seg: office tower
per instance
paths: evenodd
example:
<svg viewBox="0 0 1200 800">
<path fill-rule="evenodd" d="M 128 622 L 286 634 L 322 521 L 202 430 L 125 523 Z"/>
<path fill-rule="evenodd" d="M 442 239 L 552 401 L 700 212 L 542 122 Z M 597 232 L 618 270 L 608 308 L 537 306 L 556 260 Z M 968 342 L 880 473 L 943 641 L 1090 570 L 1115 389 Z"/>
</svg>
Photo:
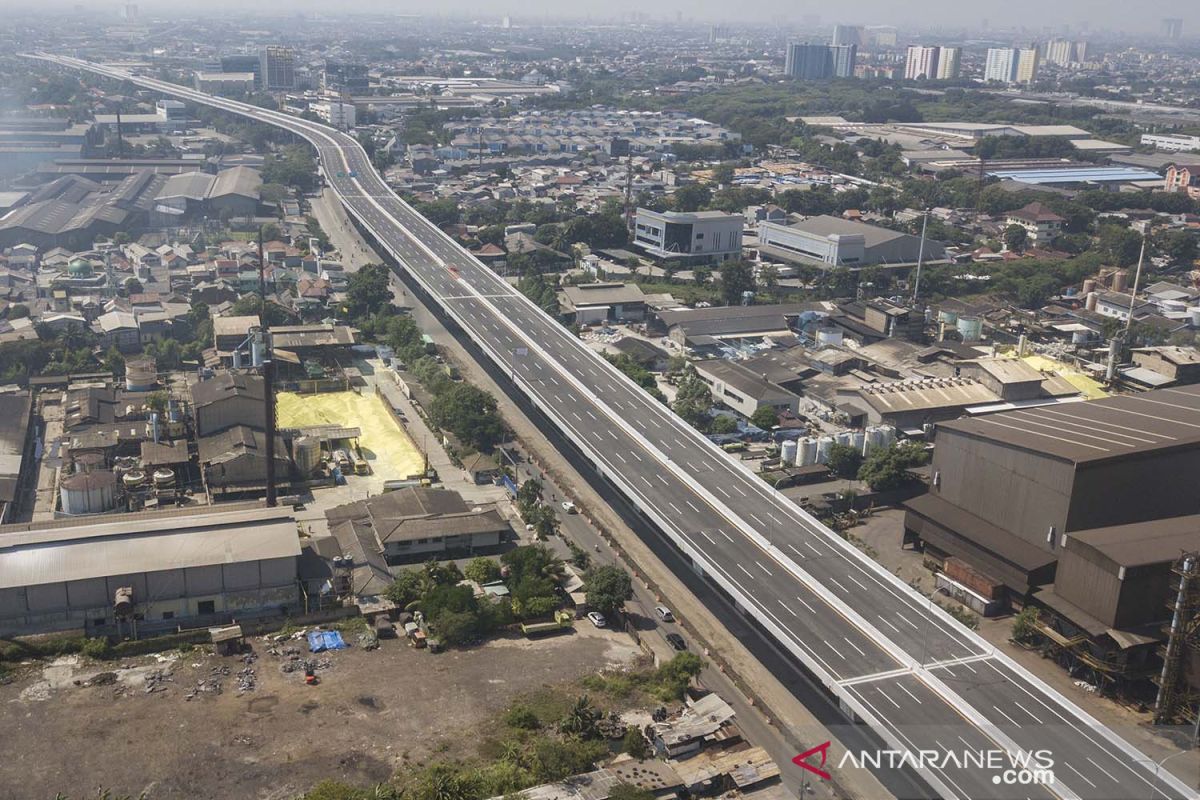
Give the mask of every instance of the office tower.
<svg viewBox="0 0 1200 800">
<path fill-rule="evenodd" d="M 830 46 L 832 61 L 832 72 L 834 77 L 848 78 L 854 77 L 857 53 L 857 45 L 851 44 Z"/>
<path fill-rule="evenodd" d="M 296 85 L 294 66 L 295 58 L 293 49 L 282 46 L 272 45 L 266 47 L 261 56 L 261 73 L 260 77 L 262 88 L 268 91 L 289 91 L 295 89 Z"/>
<path fill-rule="evenodd" d="M 130 3 L 124 5 L 121 10 L 121 18 L 127 21 L 133 21 L 137 19 L 138 15 L 138 5 Z"/>
<path fill-rule="evenodd" d="M 501 28 L 506 30 L 512 28 L 512 24 L 511 17 L 505 14 L 502 19 L 501 24 Z"/>
<path fill-rule="evenodd" d="M 897 31 L 894 27 L 886 26 L 874 26 L 867 29 L 868 40 L 871 45 L 878 47 L 896 47 L 898 40 L 898 36 Z"/>
<path fill-rule="evenodd" d="M 812 80 L 828 78 L 833 76 L 833 55 L 830 46 L 815 44 L 789 44 L 785 61 L 785 74 L 790 77 L 806 80 Z"/>
<path fill-rule="evenodd" d="M 907 49 L 907 56 L 904 77 L 909 80 L 922 79 L 934 79 L 938 76 L 939 47 L 933 46 L 910 45 Z"/>
<path fill-rule="evenodd" d="M 1035 44 L 1033 47 L 1018 50 L 1018 58 L 1015 79 L 1017 83 L 1029 84 L 1036 81 L 1039 64 L 1039 51 Z"/>
<path fill-rule="evenodd" d="M 368 69 L 366 65 L 326 60 L 322 74 L 322 88 L 327 91 L 355 95 L 366 94 L 369 90 L 369 78 Z"/>
<path fill-rule="evenodd" d="M 1016 80 L 1017 68 L 1020 51 L 1015 48 L 990 48 L 987 53 L 984 76 L 985 81 L 994 81 L 1006 83 L 1011 83 Z"/>
<path fill-rule="evenodd" d="M 961 48 L 957 47 L 941 47 L 938 57 L 938 62 L 936 77 L 940 80 L 951 80 L 956 79 L 960 76 L 961 58 Z"/>
<path fill-rule="evenodd" d="M 1162 20 L 1162 29 L 1164 37 L 1168 39 L 1174 41 L 1181 39 L 1183 26 L 1183 20 L 1179 18 L 1166 18 Z"/>
<path fill-rule="evenodd" d="M 836 47 L 850 45 L 861 48 L 864 44 L 863 33 L 861 26 L 845 25 L 838 24 L 834 28 L 831 46 Z"/>
</svg>

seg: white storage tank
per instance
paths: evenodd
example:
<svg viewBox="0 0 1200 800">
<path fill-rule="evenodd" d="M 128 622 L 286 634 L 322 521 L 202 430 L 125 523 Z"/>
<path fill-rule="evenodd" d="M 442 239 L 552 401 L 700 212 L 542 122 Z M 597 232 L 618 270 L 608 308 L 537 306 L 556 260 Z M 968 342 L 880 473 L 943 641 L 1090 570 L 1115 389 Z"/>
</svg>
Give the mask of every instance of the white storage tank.
<svg viewBox="0 0 1200 800">
<path fill-rule="evenodd" d="M 853 438 L 853 433 L 850 431 L 841 431 L 835 435 L 836 444 L 848 446 L 852 444 Z"/>
<path fill-rule="evenodd" d="M 168 467 L 158 467 L 152 474 L 153 483 L 156 490 L 169 490 L 175 487 L 176 476 L 173 470 Z"/>
<path fill-rule="evenodd" d="M 895 427 L 888 425 L 879 426 L 881 437 L 880 445 L 883 447 L 890 447 L 896 440 L 896 431 Z"/>
<path fill-rule="evenodd" d="M 126 391 L 137 392 L 150 391 L 154 389 L 157 384 L 156 361 L 152 358 L 134 358 L 126 361 Z"/>
<path fill-rule="evenodd" d="M 131 470 L 124 475 L 122 479 L 126 490 L 135 490 L 140 488 L 146 483 L 147 477 L 145 473 L 141 470 Z"/>
<path fill-rule="evenodd" d="M 1072 333 L 1072 344 L 1076 346 L 1083 346 L 1087 344 L 1089 339 L 1089 332 L 1085 330 L 1077 330 Z"/>
<path fill-rule="evenodd" d="M 819 328 L 816 333 L 816 340 L 819 346 L 841 346 L 843 343 L 843 333 L 840 329 L 832 328 Z"/>
<path fill-rule="evenodd" d="M 113 472 L 98 470 L 73 474 L 62 481 L 60 491 L 62 511 L 70 515 L 93 514 L 109 511 L 115 507 L 118 481 Z"/>
<path fill-rule="evenodd" d="M 797 442 L 793 440 L 786 440 L 781 445 L 780 457 L 783 465 L 792 465 L 796 463 L 799 448 Z"/>
<path fill-rule="evenodd" d="M 958 319 L 958 314 L 956 311 L 948 310 L 939 310 L 938 315 L 938 322 L 948 325 L 955 325 Z"/>
<path fill-rule="evenodd" d="M 810 466 L 816 463 L 817 451 L 817 444 L 815 439 L 810 437 L 802 439 L 799 445 L 799 449 L 797 459 L 797 466 Z"/>
<path fill-rule="evenodd" d="M 318 438 L 310 436 L 300 436 L 293 441 L 293 458 L 297 468 L 302 476 L 309 477 L 319 466 L 321 457 L 320 442 Z"/>
<path fill-rule="evenodd" d="M 864 431 L 854 431 L 853 434 L 851 445 L 856 451 L 861 453 L 863 450 L 866 438 Z"/>
<path fill-rule="evenodd" d="M 816 463 L 827 464 L 830 449 L 834 442 L 833 436 L 822 436 L 817 441 Z"/>
<path fill-rule="evenodd" d="M 959 317 L 956 324 L 957 330 L 961 337 L 963 342 L 978 342 L 982 337 L 982 319 L 978 317 L 965 317 Z"/>
</svg>

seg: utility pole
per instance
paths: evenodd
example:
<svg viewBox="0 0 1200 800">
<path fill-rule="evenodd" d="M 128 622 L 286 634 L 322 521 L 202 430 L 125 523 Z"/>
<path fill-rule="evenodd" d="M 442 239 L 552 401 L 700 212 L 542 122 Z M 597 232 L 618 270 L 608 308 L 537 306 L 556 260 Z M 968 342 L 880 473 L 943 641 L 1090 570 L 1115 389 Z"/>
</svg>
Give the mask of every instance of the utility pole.
<svg viewBox="0 0 1200 800">
<path fill-rule="evenodd" d="M 920 281 L 926 237 L 927 224 L 929 213 L 928 206 L 925 210 L 922 223 L 915 279 L 912 296 L 912 302 L 915 307 L 919 295 Z"/>
<path fill-rule="evenodd" d="M 1132 289 L 1128 316 L 1125 329 L 1125 340 L 1128 343 L 1139 289 L 1145 255 L 1147 247 L 1148 230 L 1143 230 L 1142 239 L 1139 256 L 1135 273 L 1135 277 Z"/>
<path fill-rule="evenodd" d="M 625 192 L 625 220 L 628 229 L 632 232 L 634 223 L 633 224 L 634 217 L 632 203 L 632 184 L 633 180 L 632 163 L 632 151 L 631 149 L 626 158 L 626 168 L 627 170 Z"/>
</svg>

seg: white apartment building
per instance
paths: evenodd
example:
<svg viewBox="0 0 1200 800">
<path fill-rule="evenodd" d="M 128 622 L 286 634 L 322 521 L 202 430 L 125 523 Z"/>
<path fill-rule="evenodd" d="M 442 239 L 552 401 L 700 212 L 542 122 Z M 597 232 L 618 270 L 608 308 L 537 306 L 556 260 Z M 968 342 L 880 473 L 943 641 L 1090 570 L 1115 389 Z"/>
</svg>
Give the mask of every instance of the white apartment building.
<svg viewBox="0 0 1200 800">
<path fill-rule="evenodd" d="M 1039 65 L 1039 51 L 1035 48 L 1027 48 L 1019 50 L 1016 72 L 1016 83 L 1027 84 L 1031 83 L 1036 79 Z"/>
<path fill-rule="evenodd" d="M 994 81 L 1006 83 L 1011 83 L 1015 81 L 1020 50 L 1013 48 L 989 48 L 987 52 L 984 75 L 985 81 Z"/>
<path fill-rule="evenodd" d="M 328 100 L 310 104 L 310 108 L 322 121 L 336 128 L 347 130 L 353 129 L 356 124 L 356 110 L 354 104 L 335 100 Z"/>
<path fill-rule="evenodd" d="M 932 79 L 937 78 L 939 57 L 941 48 L 933 46 L 910 45 L 907 49 L 907 56 L 904 77 L 908 80 L 913 80 L 921 78 Z"/>
<path fill-rule="evenodd" d="M 1139 142 L 1144 145 L 1153 145 L 1155 149 L 1170 152 L 1179 152 L 1200 151 L 1200 136 L 1176 135 L 1143 134 Z"/>
<path fill-rule="evenodd" d="M 961 59 L 961 48 L 957 47 L 941 47 L 939 50 L 937 70 L 937 78 L 940 80 L 951 80 L 960 77 Z"/>
</svg>

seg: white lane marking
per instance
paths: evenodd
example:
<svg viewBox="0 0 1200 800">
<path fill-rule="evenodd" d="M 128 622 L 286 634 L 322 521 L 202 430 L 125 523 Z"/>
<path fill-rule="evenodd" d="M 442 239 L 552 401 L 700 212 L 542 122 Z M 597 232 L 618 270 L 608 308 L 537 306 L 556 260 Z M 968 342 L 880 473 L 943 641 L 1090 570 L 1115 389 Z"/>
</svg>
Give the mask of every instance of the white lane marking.
<svg viewBox="0 0 1200 800">
<path fill-rule="evenodd" d="M 919 630 L 919 627 L 915 624 L 902 615 L 899 615 L 898 619 L 913 628 Z"/>
<path fill-rule="evenodd" d="M 716 486 L 715 489 L 721 493 L 724 497 L 729 498 L 731 497 L 727 491 L 723 488 L 719 486 Z"/>
<path fill-rule="evenodd" d="M 637 476 L 648 486 L 652 486 L 648 480 L 643 476 Z"/>
<path fill-rule="evenodd" d="M 707 532 L 702 529 L 699 531 L 711 544 L 716 545 L 717 543 Z"/>
<path fill-rule="evenodd" d="M 918 704 L 922 704 L 922 701 L 902 684 L 897 684 L 898 688 L 905 692 L 907 694 Z"/>
<path fill-rule="evenodd" d="M 768 576 L 772 576 L 773 574 L 769 569 L 760 562 L 756 560 L 755 562 Z"/>
<path fill-rule="evenodd" d="M 1064 767 L 1065 766 L 1073 772 L 1083 781 L 1093 788 L 1096 788 L 1096 784 L 1094 783 L 1070 764 L 1066 762 L 1062 762 Z"/>
<path fill-rule="evenodd" d="M 796 598 L 798 602 L 799 602 L 807 609 L 812 613 L 816 613 L 812 606 L 801 597 L 797 596 Z"/>
<path fill-rule="evenodd" d="M 722 534 L 728 541 L 732 542 L 736 541 L 723 529 L 718 529 L 718 532 Z"/>
<path fill-rule="evenodd" d="M 863 589 L 869 591 L 869 588 L 864 584 L 852 575 L 847 575 L 847 577 L 858 585 Z"/>
<path fill-rule="evenodd" d="M 682 514 L 681 509 L 672 502 L 668 501 L 668 505 L 674 510 L 676 514 Z"/>
<path fill-rule="evenodd" d="M 820 555 L 821 551 L 816 548 L 811 542 L 805 540 L 804 543 L 808 548 L 819 555 Z"/>
<path fill-rule="evenodd" d="M 618 439 L 617 435 L 610 429 L 605 429 L 606 433 L 615 441 L 619 440 Z"/>
<path fill-rule="evenodd" d="M 631 455 L 633 455 L 640 463 L 643 459 L 637 453 L 636 451 L 631 451 Z"/>
<path fill-rule="evenodd" d="M 747 495 L 745 491 L 741 487 L 734 483 L 733 487 L 741 496 L 746 497 Z"/>
<path fill-rule="evenodd" d="M 589 418 L 590 418 L 594 421 L 598 421 L 598 419 L 593 412 L 589 409 L 585 408 L 585 412 Z"/>
<path fill-rule="evenodd" d="M 572 411 L 571 414 L 576 420 L 582 422 L 582 419 L 576 412 Z"/>
<path fill-rule="evenodd" d="M 777 516 L 772 513 L 768 513 L 768 515 L 775 523 L 779 525 L 784 525 L 783 521 L 778 518 Z"/>
<path fill-rule="evenodd" d="M 1018 703 L 1016 705 L 1028 714 L 1033 720 L 1039 724 L 1044 724 L 1042 720 L 1040 719 L 1027 708 L 1023 705 Z"/>
<path fill-rule="evenodd" d="M 1007 720 L 1014 726 L 1020 727 L 1020 724 L 1018 723 L 1010 716 L 997 706 L 993 705 L 994 710 Z"/>
<path fill-rule="evenodd" d="M 830 642 L 826 641 L 825 644 L 836 654 L 843 660 L 846 660 L 844 655 L 835 647 Z"/>
<path fill-rule="evenodd" d="M 861 655 L 861 656 L 866 657 L 865 652 L 861 648 L 856 645 L 847 637 L 843 636 L 843 640 L 851 647 Z"/>
<path fill-rule="evenodd" d="M 702 513 L 699 508 L 694 505 L 690 500 L 684 502 L 688 505 L 691 509 L 697 513 Z"/>
<path fill-rule="evenodd" d="M 786 610 L 794 616 L 798 616 L 795 610 L 786 604 L 782 600 L 778 600 L 779 604 Z"/>
<path fill-rule="evenodd" d="M 666 486 L 670 487 L 670 483 L 666 479 L 661 473 L 656 473 L 656 477 Z"/>
<path fill-rule="evenodd" d="M 737 563 L 738 568 L 742 570 L 748 577 L 753 578 L 754 576 L 743 566 L 739 563 L 738 565 Z"/>
<path fill-rule="evenodd" d="M 878 619 L 893 630 L 898 633 L 900 632 L 899 629 L 885 618 L 881 616 L 878 616 Z"/>
<path fill-rule="evenodd" d="M 614 451 L 614 455 L 619 458 L 622 462 L 627 464 L 628 463 L 624 456 L 619 453 Z"/>
<path fill-rule="evenodd" d="M 827 580 L 837 586 L 841 591 L 846 592 L 847 590 L 845 586 L 832 577 L 828 577 Z"/>
<path fill-rule="evenodd" d="M 878 694 L 885 698 L 891 703 L 899 710 L 902 706 L 893 699 L 879 687 L 875 687 Z"/>
<path fill-rule="evenodd" d="M 753 513 L 749 513 L 749 516 L 757 522 L 761 526 L 765 526 L 766 523 L 759 517 Z"/>
<path fill-rule="evenodd" d="M 1119 783 L 1119 781 L 1110 773 L 1106 770 L 1098 763 L 1090 757 L 1085 757 L 1087 761 L 1091 763 L 1095 767 L 1099 770 L 1115 783 Z"/>
<path fill-rule="evenodd" d="M 792 550 L 795 554 L 801 558 L 805 557 L 795 546 L 789 543 L 787 547 Z"/>
</svg>

